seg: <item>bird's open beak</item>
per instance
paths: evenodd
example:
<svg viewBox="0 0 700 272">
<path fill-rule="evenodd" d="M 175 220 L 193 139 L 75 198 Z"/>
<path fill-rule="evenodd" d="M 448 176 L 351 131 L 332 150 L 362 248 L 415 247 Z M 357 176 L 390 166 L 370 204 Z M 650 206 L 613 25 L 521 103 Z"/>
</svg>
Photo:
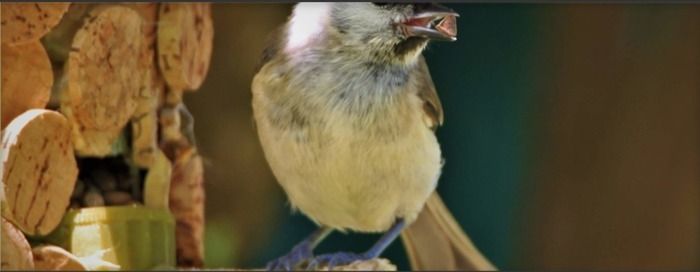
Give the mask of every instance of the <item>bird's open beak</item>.
<svg viewBox="0 0 700 272">
<path fill-rule="evenodd" d="M 404 32 L 407 37 L 417 36 L 440 41 L 456 41 L 457 30 L 456 19 L 459 15 L 459 14 L 447 7 L 437 4 L 429 3 L 431 4 L 416 4 L 414 7 L 414 15 L 401 23 Z"/>
</svg>

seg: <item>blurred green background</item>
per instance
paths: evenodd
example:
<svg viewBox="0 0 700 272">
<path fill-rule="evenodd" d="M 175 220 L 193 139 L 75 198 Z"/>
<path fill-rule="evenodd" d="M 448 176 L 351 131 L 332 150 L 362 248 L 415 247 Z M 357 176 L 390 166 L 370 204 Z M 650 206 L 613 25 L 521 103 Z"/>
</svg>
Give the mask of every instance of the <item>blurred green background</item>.
<svg viewBox="0 0 700 272">
<path fill-rule="evenodd" d="M 483 253 L 501 269 L 650 269 L 655 270 L 700 269 L 700 69 L 700 5 L 542 4 L 447 4 L 461 14 L 458 20 L 459 38 L 455 43 L 432 43 L 425 54 L 445 110 L 445 125 L 437 131 L 446 163 L 438 189 L 448 207 Z M 316 227 L 302 215 L 291 213 L 285 197 L 265 163 L 252 123 L 250 83 L 267 35 L 284 22 L 291 9 L 291 4 L 213 4 L 215 43 L 209 75 L 200 91 L 185 95 L 186 102 L 196 119 L 195 128 L 201 152 L 205 156 L 207 200 L 206 259 L 208 267 L 258 267 L 287 251 Z M 333 234 L 318 251 L 365 250 L 379 237 L 375 235 Z M 384 254 L 402 269 L 409 269 L 399 241 Z"/>
</svg>

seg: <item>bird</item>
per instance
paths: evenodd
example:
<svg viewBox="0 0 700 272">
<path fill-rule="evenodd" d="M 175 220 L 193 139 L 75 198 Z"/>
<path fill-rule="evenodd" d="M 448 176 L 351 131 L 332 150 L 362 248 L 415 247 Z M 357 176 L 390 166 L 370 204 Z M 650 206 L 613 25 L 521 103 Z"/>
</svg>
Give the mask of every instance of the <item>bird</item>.
<svg viewBox="0 0 700 272">
<path fill-rule="evenodd" d="M 264 155 L 275 177 L 287 196 L 292 207 L 310 219 L 320 227 L 284 255 L 266 264 L 269 270 L 315 269 L 322 265 L 333 267 L 376 258 L 401 235 L 414 269 L 472 269 L 493 270 L 493 266 L 474 246 L 445 206 L 435 191 L 444 161 L 435 133 L 436 128 L 443 123 L 443 109 L 422 53 L 430 41 L 455 41 L 457 12 L 437 3 L 314 2 L 296 4 L 287 22 L 274 34 L 262 54 L 262 60 L 251 83 L 254 122 Z M 313 249 L 333 231 L 383 234 L 371 248 L 362 253 L 342 252 L 314 255 Z"/>
</svg>

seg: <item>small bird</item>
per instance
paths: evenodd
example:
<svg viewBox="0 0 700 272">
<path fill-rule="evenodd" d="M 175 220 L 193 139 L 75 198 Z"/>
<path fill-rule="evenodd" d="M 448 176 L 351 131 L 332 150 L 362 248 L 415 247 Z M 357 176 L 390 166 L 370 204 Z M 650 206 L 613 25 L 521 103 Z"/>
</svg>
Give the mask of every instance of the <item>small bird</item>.
<svg viewBox="0 0 700 272">
<path fill-rule="evenodd" d="M 318 230 L 294 247 L 288 254 L 268 263 L 269 270 L 313 269 L 323 265 L 330 267 L 376 258 L 402 233 L 414 269 L 494 269 L 491 265 L 474 247 L 434 192 L 443 165 L 440 148 L 433 130 L 443 122 L 442 108 L 422 52 L 430 40 L 456 41 L 456 12 L 439 4 L 319 2 L 297 4 L 287 22 L 264 51 L 262 63 L 252 82 L 254 120 L 265 156 L 275 176 L 287 195 L 291 204 L 320 226 Z M 312 249 L 334 230 L 372 233 L 385 232 L 379 241 L 364 253 L 343 252 L 315 255 Z"/>
</svg>

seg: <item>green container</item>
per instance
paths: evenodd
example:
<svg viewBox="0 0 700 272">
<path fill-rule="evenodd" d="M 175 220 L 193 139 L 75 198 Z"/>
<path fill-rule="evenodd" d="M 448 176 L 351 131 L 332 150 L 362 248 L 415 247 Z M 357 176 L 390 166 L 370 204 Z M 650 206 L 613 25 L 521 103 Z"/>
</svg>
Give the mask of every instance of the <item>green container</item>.
<svg viewBox="0 0 700 272">
<path fill-rule="evenodd" d="M 94 256 L 102 252 L 102 260 L 118 265 L 124 270 L 165 269 L 174 268 L 176 263 L 175 238 L 175 226 L 173 217 L 168 210 L 150 208 L 139 205 L 127 206 L 95 207 L 67 211 L 63 220 L 56 230 L 47 237 L 47 241 L 60 246 L 71 252 L 78 257 Z"/>
</svg>

